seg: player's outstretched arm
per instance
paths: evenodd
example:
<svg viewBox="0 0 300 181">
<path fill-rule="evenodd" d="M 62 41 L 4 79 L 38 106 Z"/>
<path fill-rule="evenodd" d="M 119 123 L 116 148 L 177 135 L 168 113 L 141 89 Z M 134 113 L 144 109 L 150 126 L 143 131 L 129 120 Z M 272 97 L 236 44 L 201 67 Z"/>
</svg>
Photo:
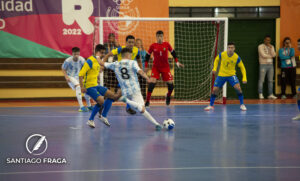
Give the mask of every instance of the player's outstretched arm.
<svg viewBox="0 0 300 181">
<path fill-rule="evenodd" d="M 178 58 L 174 49 L 171 51 L 171 54 L 173 57 L 175 61 L 178 68 L 184 68 L 184 65 L 179 62 L 178 59 Z"/>
<path fill-rule="evenodd" d="M 241 71 L 243 79 L 242 77 L 242 80 L 243 84 L 246 84 L 247 82 L 246 70 L 244 65 L 242 61 L 240 61 L 238 65 Z"/>
<path fill-rule="evenodd" d="M 88 59 L 84 64 L 80 71 L 78 75 L 79 76 L 79 80 L 81 89 L 81 92 L 84 93 L 86 92 L 86 89 L 83 85 L 83 77 L 86 75 L 87 71 L 91 69 L 92 65 L 92 64 L 91 60 Z"/>
<path fill-rule="evenodd" d="M 217 70 L 220 59 L 220 55 L 219 55 L 215 58 L 214 62 L 214 66 L 212 72 L 215 76 Z"/>
<path fill-rule="evenodd" d="M 81 91 L 82 93 L 86 93 L 87 91 L 85 87 L 83 85 L 83 76 L 79 76 L 79 79 Z"/>
</svg>

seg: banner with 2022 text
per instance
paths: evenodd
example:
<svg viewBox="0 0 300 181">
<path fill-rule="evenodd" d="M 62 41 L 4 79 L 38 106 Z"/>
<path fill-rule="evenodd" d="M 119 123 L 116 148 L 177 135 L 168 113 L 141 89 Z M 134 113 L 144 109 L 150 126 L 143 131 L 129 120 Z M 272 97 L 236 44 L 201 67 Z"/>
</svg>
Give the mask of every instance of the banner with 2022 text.
<svg viewBox="0 0 300 181">
<path fill-rule="evenodd" d="M 87 57 L 91 55 L 93 51 L 93 46 L 96 30 L 95 17 L 168 17 L 169 13 L 168 1 L 154 0 L 63 0 L 0 0 L 0 58 L 62 58 L 70 55 L 72 47 L 76 46 L 80 48 L 82 56 Z M 133 34 L 138 30 L 143 28 L 142 25 L 138 26 L 133 23 L 127 23 L 125 30 Z M 118 31 L 118 27 L 106 27 L 111 29 L 108 32 Z"/>
</svg>

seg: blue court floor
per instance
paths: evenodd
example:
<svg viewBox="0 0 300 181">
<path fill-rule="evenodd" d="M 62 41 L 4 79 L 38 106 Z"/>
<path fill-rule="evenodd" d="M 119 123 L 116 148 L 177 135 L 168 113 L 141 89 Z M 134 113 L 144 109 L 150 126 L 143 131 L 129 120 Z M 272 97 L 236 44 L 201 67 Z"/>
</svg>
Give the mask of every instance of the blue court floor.
<svg viewBox="0 0 300 181">
<path fill-rule="evenodd" d="M 96 119 L 96 128 L 92 129 L 85 125 L 90 113 L 77 113 L 77 107 L 34 107 L 0 108 L 0 181 L 16 181 L 20 180 L 41 181 L 125 181 L 212 181 L 249 181 L 300 181 L 300 121 L 291 121 L 292 117 L 298 114 L 297 106 L 293 104 L 255 104 L 247 105 L 248 111 L 244 112 L 240 111 L 238 105 L 217 105 L 214 111 L 204 112 L 204 106 L 153 106 L 148 110 L 160 123 L 166 118 L 172 118 L 177 123 L 174 131 L 155 131 L 154 126 L 140 115 L 132 116 L 127 114 L 123 106 L 113 106 L 109 114 L 110 128 L 105 127 L 100 121 Z M 29 154 L 25 147 L 27 138 L 33 134 L 40 134 L 46 136 L 48 146 L 44 154 L 37 156 Z M 21 157 L 30 159 L 45 158 L 66 158 L 67 164 L 57 164 L 43 163 L 39 164 L 27 163 L 20 164 L 14 163 L 7 163 L 8 159 Z"/>
</svg>

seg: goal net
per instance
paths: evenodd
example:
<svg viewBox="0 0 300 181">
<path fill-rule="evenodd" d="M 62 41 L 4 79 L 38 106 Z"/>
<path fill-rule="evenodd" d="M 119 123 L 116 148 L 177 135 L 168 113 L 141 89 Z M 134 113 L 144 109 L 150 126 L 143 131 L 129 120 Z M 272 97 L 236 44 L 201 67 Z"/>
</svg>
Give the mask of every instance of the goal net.
<svg viewBox="0 0 300 181">
<path fill-rule="evenodd" d="M 113 33 L 116 44 L 121 46 L 126 45 L 126 35 L 132 35 L 141 40 L 143 46 L 139 47 L 142 53 L 142 59 L 144 59 L 144 55 L 148 50 L 151 44 L 156 42 L 156 32 L 161 29 L 164 33 L 164 41 L 169 42 L 176 52 L 180 63 L 184 64 L 185 68 L 178 68 L 169 52 L 169 60 L 171 72 L 173 75 L 175 88 L 172 95 L 173 101 L 184 102 L 207 102 L 210 96 L 212 87 L 214 80 L 212 73 L 214 59 L 220 52 L 224 51 L 227 46 L 228 18 L 128 18 L 102 17 L 96 19 L 95 24 L 96 30 L 94 34 L 94 45 L 99 43 L 107 45 L 109 51 L 115 46 L 109 38 Z M 152 94 L 151 100 L 164 100 L 168 90 L 165 82 L 159 79 Z M 113 90 L 115 88 L 116 80 L 115 76 L 110 70 L 105 70 L 101 77 L 101 83 L 105 86 Z M 226 97 L 226 84 L 223 89 L 219 94 L 217 103 L 224 102 Z M 145 97 L 147 90 L 147 83 L 141 79 L 140 81 L 142 93 Z M 153 59 L 152 55 L 148 66 L 149 70 L 148 75 L 150 76 Z M 116 58 L 112 57 L 109 61 L 116 61 Z"/>
</svg>

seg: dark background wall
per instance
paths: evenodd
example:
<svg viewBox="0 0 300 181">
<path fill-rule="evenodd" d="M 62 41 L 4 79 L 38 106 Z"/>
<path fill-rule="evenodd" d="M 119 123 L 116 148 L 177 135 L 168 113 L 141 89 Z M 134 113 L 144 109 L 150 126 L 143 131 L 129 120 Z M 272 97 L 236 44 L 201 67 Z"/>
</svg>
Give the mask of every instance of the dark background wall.
<svg viewBox="0 0 300 181">
<path fill-rule="evenodd" d="M 272 43 L 274 46 L 275 38 L 275 27 L 276 23 L 274 19 L 269 19 L 243 20 L 233 19 L 229 21 L 229 27 L 228 42 L 233 41 L 236 45 L 236 53 L 241 57 L 246 68 L 247 74 L 248 83 L 246 85 L 242 85 L 242 89 L 244 93 L 244 98 L 249 99 L 258 98 L 258 94 L 257 92 L 258 86 L 259 68 L 258 57 L 258 53 L 257 49 L 259 44 L 263 42 L 264 36 L 268 34 L 272 37 Z M 227 85 L 228 91 L 227 97 L 230 99 L 236 99 L 237 97 L 235 92 L 233 88 L 229 85 Z M 237 74 L 240 81 L 242 80 L 241 72 L 237 66 Z M 264 89 L 264 95 L 267 96 L 267 83 L 265 80 Z"/>
</svg>

